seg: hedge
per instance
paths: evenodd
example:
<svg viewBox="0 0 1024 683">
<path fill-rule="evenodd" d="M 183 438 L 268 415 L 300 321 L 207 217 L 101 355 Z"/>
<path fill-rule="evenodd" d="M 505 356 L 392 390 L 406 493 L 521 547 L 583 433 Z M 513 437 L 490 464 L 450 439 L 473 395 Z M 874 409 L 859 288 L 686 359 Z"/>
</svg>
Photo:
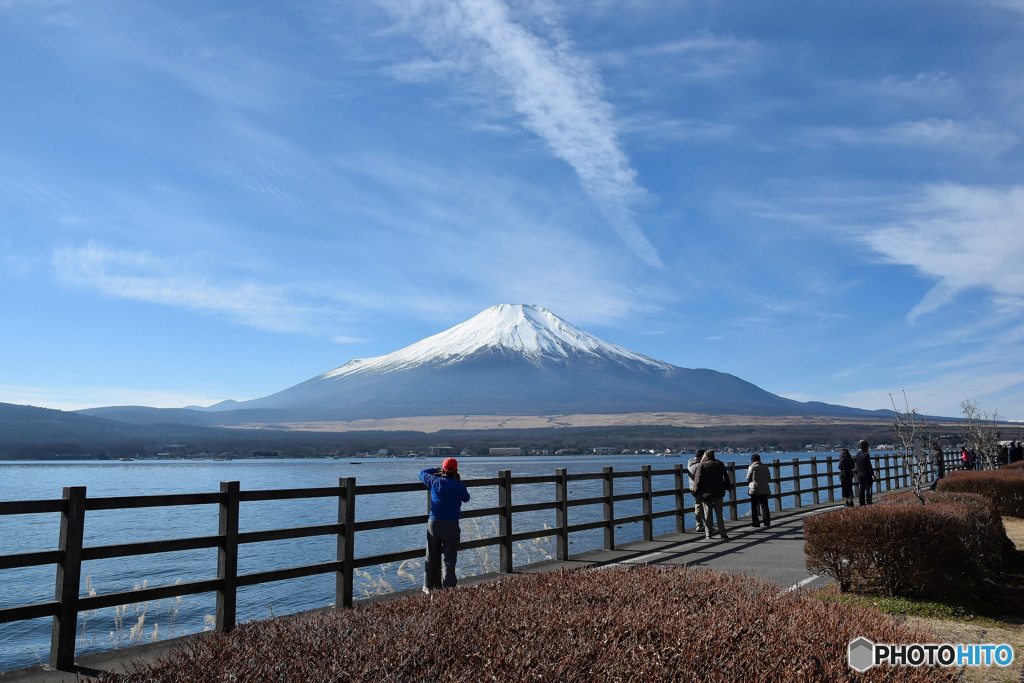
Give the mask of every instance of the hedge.
<svg viewBox="0 0 1024 683">
<path fill-rule="evenodd" d="M 514 575 L 508 579 L 348 609 L 330 610 L 245 624 L 226 635 L 204 634 L 191 640 L 189 645 L 151 664 L 137 663 L 126 676 L 101 675 L 99 681 L 511 681 L 723 681 L 750 680 L 857 681 L 862 680 L 955 681 L 957 668 L 880 666 L 858 675 L 847 663 L 847 645 L 859 635 L 881 643 L 929 642 L 930 636 L 873 609 L 846 604 L 827 603 L 801 591 L 785 592 L 776 584 L 744 576 L 685 567 L 648 565 L 635 567 Z"/>
<path fill-rule="evenodd" d="M 942 492 L 957 492 L 981 494 L 991 499 L 1001 514 L 1016 517 L 1024 517 L 1024 468 L 1011 466 L 996 470 L 964 470 L 951 472 L 937 483 L 937 489 Z"/>
<path fill-rule="evenodd" d="M 974 494 L 926 492 L 924 506 L 912 492 L 887 497 L 877 505 L 842 509 L 806 518 L 804 522 L 806 565 L 813 572 L 833 576 L 842 590 L 879 590 L 892 595 L 936 595 L 945 592 L 947 580 L 980 585 L 984 578 L 1002 566 L 1005 554 L 1012 545 L 1006 536 L 1000 516 L 988 499 Z"/>
</svg>

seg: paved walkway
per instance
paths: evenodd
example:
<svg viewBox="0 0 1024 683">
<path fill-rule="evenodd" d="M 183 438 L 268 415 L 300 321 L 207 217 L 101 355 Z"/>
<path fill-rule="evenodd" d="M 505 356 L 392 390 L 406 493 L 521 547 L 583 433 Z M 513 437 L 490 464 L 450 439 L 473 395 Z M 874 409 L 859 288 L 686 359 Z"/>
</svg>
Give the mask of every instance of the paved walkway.
<svg viewBox="0 0 1024 683">
<path fill-rule="evenodd" d="M 660 536 L 651 541 L 639 541 L 621 544 L 614 550 L 594 550 L 572 555 L 568 561 L 551 560 L 516 568 L 516 573 L 529 573 L 569 568 L 598 568 L 634 564 L 662 564 L 704 567 L 735 573 L 743 573 L 777 583 L 782 591 L 824 586 L 832 579 L 811 575 L 804 566 L 803 518 L 809 515 L 841 508 L 842 504 L 829 503 L 772 513 L 772 528 L 754 528 L 749 525 L 749 517 L 727 523 L 728 540 L 706 540 L 702 534 L 691 531 Z M 152 660 L 166 654 L 190 637 L 79 657 L 74 672 L 54 671 L 43 665 L 0 673 L 0 683 L 50 683 L 89 680 L 103 671 L 124 671 L 125 663 L 137 659 Z M 362 600 L 358 604 L 367 604 L 420 593 L 418 588 Z M 461 585 L 472 585 L 502 578 L 503 574 L 486 574 L 459 580 Z"/>
</svg>

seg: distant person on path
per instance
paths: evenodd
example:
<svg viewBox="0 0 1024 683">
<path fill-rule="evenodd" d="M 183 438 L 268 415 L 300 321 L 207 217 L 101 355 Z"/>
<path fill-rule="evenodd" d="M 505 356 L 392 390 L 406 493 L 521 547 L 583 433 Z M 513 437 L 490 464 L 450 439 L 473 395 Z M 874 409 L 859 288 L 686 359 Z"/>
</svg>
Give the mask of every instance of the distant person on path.
<svg viewBox="0 0 1024 683">
<path fill-rule="evenodd" d="M 1009 457 L 1009 462 L 1012 463 L 1024 460 L 1024 443 L 1017 441 L 1019 442 L 1014 442 L 1010 450 Z"/>
<path fill-rule="evenodd" d="M 969 457 L 969 465 L 968 469 L 973 470 L 977 469 L 977 452 L 973 448 L 968 451 Z"/>
<path fill-rule="evenodd" d="M 722 540 L 728 539 L 723 516 L 723 500 L 726 491 L 733 488 L 725 465 L 716 459 L 714 450 L 709 450 L 704 454 L 701 464 L 696 470 L 695 483 L 696 494 L 704 506 L 705 536 L 709 541 L 712 536 L 712 527 L 716 514 L 719 534 Z"/>
<path fill-rule="evenodd" d="M 705 520 L 704 516 L 703 505 L 700 499 L 696 494 L 696 488 L 695 481 L 697 470 L 700 466 L 702 458 L 705 453 L 705 449 L 698 449 L 694 457 L 688 461 L 687 468 L 689 474 L 690 486 L 690 490 L 694 497 L 695 502 L 694 509 L 696 532 L 701 533 L 705 533 Z"/>
<path fill-rule="evenodd" d="M 855 463 L 848 449 L 842 448 L 838 462 L 839 476 L 841 486 L 841 490 L 846 506 L 850 507 L 854 507 L 854 498 L 853 487 Z"/>
<path fill-rule="evenodd" d="M 859 485 L 859 504 L 862 506 L 872 504 L 872 489 L 875 476 L 868 449 L 869 445 L 867 441 L 860 441 L 860 449 L 854 458 L 855 470 Z"/>
<path fill-rule="evenodd" d="M 1001 466 L 1008 464 L 1009 460 L 1009 450 L 1006 444 L 1003 444 L 999 447 L 997 459 L 997 464 Z"/>
<path fill-rule="evenodd" d="M 932 462 L 936 471 L 936 475 L 934 480 L 929 488 L 931 490 L 936 490 L 939 480 L 945 476 L 945 469 L 944 454 L 941 446 L 937 443 L 933 443 L 932 448 Z"/>
<path fill-rule="evenodd" d="M 971 463 L 970 455 L 966 447 L 962 447 L 961 455 L 962 467 L 964 470 L 971 469 L 970 465 Z"/>
<path fill-rule="evenodd" d="M 751 457 L 751 463 L 747 470 L 746 477 L 748 484 L 748 492 L 751 499 L 751 509 L 752 521 L 751 526 L 759 527 L 762 518 L 765 528 L 771 528 L 768 499 L 771 493 L 770 483 L 771 477 L 768 465 L 762 463 L 760 454 L 754 453 Z"/>
<path fill-rule="evenodd" d="M 430 490 L 431 505 L 427 528 L 427 540 L 423 592 L 428 593 L 434 589 L 455 587 L 457 583 L 456 565 L 460 539 L 460 527 L 459 522 L 462 502 L 470 502 L 470 495 L 465 484 L 461 483 L 456 459 L 449 457 L 444 460 L 441 468 L 426 468 L 419 473 L 419 478 Z"/>
</svg>

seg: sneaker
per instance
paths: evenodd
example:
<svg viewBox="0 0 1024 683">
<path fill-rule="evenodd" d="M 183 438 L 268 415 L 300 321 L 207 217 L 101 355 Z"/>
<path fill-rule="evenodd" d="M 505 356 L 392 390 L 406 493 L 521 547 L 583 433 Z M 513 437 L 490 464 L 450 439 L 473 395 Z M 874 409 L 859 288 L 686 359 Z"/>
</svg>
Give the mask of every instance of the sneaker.
<svg viewBox="0 0 1024 683">
<path fill-rule="evenodd" d="M 729 540 L 729 536 L 724 534 L 721 536 L 721 540 Z"/>
<path fill-rule="evenodd" d="M 706 533 L 706 531 L 705 527 L 697 527 L 695 530 L 696 533 Z"/>
<path fill-rule="evenodd" d="M 423 594 L 428 595 L 430 595 L 431 591 L 430 590 L 427 586 L 422 586 L 421 591 L 422 589 Z"/>
</svg>

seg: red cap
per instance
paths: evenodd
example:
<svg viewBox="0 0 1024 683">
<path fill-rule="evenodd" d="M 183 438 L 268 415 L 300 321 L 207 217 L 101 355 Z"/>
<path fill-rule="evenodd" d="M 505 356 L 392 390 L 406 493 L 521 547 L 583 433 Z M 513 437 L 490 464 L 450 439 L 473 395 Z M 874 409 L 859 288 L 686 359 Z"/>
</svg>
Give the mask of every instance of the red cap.
<svg viewBox="0 0 1024 683">
<path fill-rule="evenodd" d="M 451 457 L 447 457 L 442 463 L 442 470 L 446 472 L 455 472 L 458 468 L 458 464 L 456 459 Z"/>
</svg>

